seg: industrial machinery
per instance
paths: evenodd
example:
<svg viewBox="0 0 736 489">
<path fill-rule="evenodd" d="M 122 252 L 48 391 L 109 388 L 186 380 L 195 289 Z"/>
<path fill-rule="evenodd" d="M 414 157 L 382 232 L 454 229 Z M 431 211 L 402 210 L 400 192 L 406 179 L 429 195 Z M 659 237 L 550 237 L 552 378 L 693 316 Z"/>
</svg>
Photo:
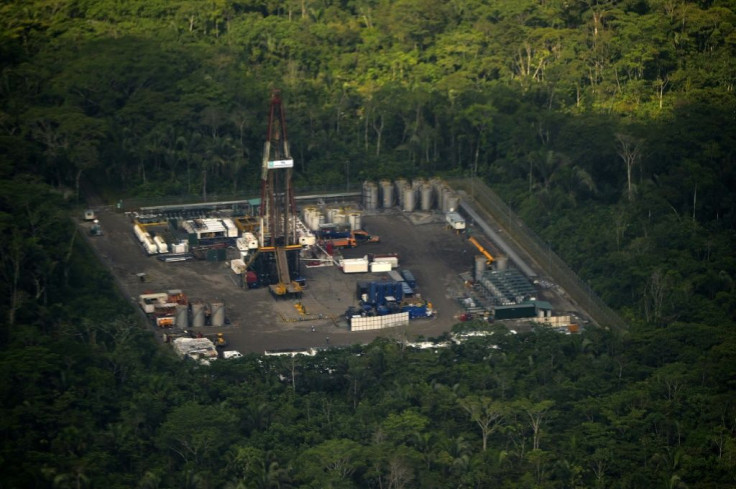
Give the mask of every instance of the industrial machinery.
<svg viewBox="0 0 736 489">
<path fill-rule="evenodd" d="M 293 165 L 293 160 L 290 154 L 284 112 L 279 90 L 273 90 L 271 99 L 267 133 L 262 161 L 260 223 L 258 236 L 259 248 L 252 265 L 258 276 L 261 283 L 268 284 L 272 293 L 277 296 L 298 295 L 302 290 L 301 286 L 291 278 L 299 275 L 300 258 L 299 254 L 302 247 L 297 232 L 296 220 L 297 215 L 293 190 L 291 182 Z"/>
<path fill-rule="evenodd" d="M 355 230 L 344 233 L 344 237 L 341 233 L 339 237 L 334 237 L 323 240 L 323 244 L 328 248 L 352 248 L 365 243 L 380 243 L 380 237 L 376 235 L 372 235 L 363 230 Z M 337 235 L 334 232 L 332 236 Z"/>
<path fill-rule="evenodd" d="M 475 237 L 471 236 L 470 238 L 469 236 L 469 241 L 478 249 L 480 253 L 484 255 L 487 260 L 487 262 L 489 265 L 494 262 L 494 257 L 481 245 Z"/>
</svg>

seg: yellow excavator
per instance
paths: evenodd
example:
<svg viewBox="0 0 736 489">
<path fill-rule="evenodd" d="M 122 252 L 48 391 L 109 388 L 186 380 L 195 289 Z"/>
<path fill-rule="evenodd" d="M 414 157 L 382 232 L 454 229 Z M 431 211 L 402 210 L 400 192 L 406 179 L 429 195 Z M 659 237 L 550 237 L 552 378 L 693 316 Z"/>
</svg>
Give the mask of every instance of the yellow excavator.
<svg viewBox="0 0 736 489">
<path fill-rule="evenodd" d="M 480 253 L 484 255 L 487 260 L 487 264 L 490 265 L 494 261 L 494 257 L 481 245 L 475 237 L 471 236 L 470 238 L 469 236 L 469 241 L 478 249 Z"/>
</svg>

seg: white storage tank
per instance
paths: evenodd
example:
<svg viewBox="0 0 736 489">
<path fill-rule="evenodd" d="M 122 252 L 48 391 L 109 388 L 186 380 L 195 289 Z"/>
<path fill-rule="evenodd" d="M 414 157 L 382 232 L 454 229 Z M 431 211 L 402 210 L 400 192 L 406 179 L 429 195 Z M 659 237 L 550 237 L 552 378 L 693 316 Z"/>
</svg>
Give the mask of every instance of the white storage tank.
<svg viewBox="0 0 736 489">
<path fill-rule="evenodd" d="M 455 192 L 451 192 L 448 194 L 447 201 L 447 212 L 456 212 L 458 209 L 460 200 L 458 196 Z"/>
<path fill-rule="evenodd" d="M 197 328 L 205 326 L 205 312 L 204 303 L 198 301 L 191 303 L 192 319 L 192 327 Z"/>
<path fill-rule="evenodd" d="M 403 192 L 404 197 L 403 201 L 403 210 L 406 212 L 413 212 L 416 207 L 415 191 L 412 187 L 406 186 Z"/>
<path fill-rule="evenodd" d="M 388 180 L 382 180 L 381 183 L 382 198 L 382 202 L 383 208 L 391 208 L 394 202 L 393 191 L 393 187 L 392 183 Z"/>
<path fill-rule="evenodd" d="M 346 214 L 338 210 L 333 216 L 332 222 L 335 224 L 343 225 L 347 223 L 348 221 Z"/>
<path fill-rule="evenodd" d="M 432 185 L 426 183 L 421 186 L 420 191 L 420 209 L 423 211 L 428 211 L 432 209 L 432 200 L 433 190 Z"/>
<path fill-rule="evenodd" d="M 183 304 L 176 304 L 175 320 L 175 324 L 177 328 L 185 329 L 188 328 L 188 314 L 189 316 L 188 306 Z"/>
<path fill-rule="evenodd" d="M 210 303 L 211 317 L 211 325 L 214 327 L 222 327 L 225 322 L 225 306 L 223 302 L 218 301 Z"/>
<path fill-rule="evenodd" d="M 314 229 L 312 230 L 318 230 L 320 226 L 324 224 L 327 220 L 325 213 L 321 210 L 317 210 L 312 216 L 312 225 Z"/>
<path fill-rule="evenodd" d="M 404 201 L 404 189 L 409 185 L 407 180 L 403 178 L 398 178 L 394 183 L 394 189 L 398 205 L 403 209 Z"/>
<path fill-rule="evenodd" d="M 487 260 L 485 256 L 481 255 L 476 255 L 475 260 L 475 279 L 478 283 L 483 279 L 483 275 L 487 268 Z"/>
<path fill-rule="evenodd" d="M 399 178 L 395 180 L 394 184 L 397 195 L 409 184 L 408 180 L 405 178 Z"/>
<path fill-rule="evenodd" d="M 348 219 L 350 226 L 351 231 L 354 231 L 362 229 L 362 216 L 359 212 L 354 212 L 348 215 Z"/>
<path fill-rule="evenodd" d="M 363 185 L 363 204 L 365 209 L 370 210 L 375 210 L 379 207 L 378 190 L 378 186 L 373 182 L 366 181 Z"/>
<path fill-rule="evenodd" d="M 443 212 L 448 212 L 447 207 L 447 201 L 448 193 L 452 191 L 449 187 L 443 184 L 440 187 L 437 194 L 438 196 L 438 200 L 437 207 Z"/>
<path fill-rule="evenodd" d="M 339 211 L 339 209 L 334 207 L 332 208 L 327 209 L 326 216 L 326 222 L 329 223 L 334 223 L 335 221 L 335 216 Z"/>
<path fill-rule="evenodd" d="M 506 270 L 508 267 L 508 256 L 504 255 L 498 255 L 493 258 L 495 258 L 494 262 L 496 270 Z"/>
</svg>

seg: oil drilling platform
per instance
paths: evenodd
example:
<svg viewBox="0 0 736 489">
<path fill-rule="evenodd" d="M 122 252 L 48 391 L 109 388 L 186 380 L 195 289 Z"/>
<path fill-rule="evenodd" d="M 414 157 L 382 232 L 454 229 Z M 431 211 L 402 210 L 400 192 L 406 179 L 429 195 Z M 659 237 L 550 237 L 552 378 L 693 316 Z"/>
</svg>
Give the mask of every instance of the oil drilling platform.
<svg viewBox="0 0 736 489">
<path fill-rule="evenodd" d="M 294 279 L 300 275 L 300 252 L 302 248 L 298 231 L 299 224 L 292 184 L 293 159 L 290 154 L 284 110 L 281 100 L 279 90 L 272 90 L 267 135 L 264 146 L 261 176 L 261 198 L 259 230 L 258 236 L 259 246 L 257 255 L 253 261 L 252 267 L 257 274 L 260 282 L 268 285 L 273 295 L 281 297 L 300 295 L 303 287 Z"/>
</svg>

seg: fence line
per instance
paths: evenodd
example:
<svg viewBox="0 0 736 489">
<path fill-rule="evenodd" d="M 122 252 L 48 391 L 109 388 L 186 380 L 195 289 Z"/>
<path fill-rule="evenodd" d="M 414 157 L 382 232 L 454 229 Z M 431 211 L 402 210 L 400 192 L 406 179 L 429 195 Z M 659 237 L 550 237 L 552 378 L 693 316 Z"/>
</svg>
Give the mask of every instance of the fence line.
<svg viewBox="0 0 736 489">
<path fill-rule="evenodd" d="M 626 329 L 627 325 L 621 317 L 603 302 L 587 283 L 582 280 L 535 232 L 528 228 L 509 206 L 492 190 L 484 183 L 477 180 L 463 179 L 457 179 L 449 182 L 454 188 L 464 191 L 480 210 L 484 211 L 492 217 L 510 238 L 532 258 L 542 270 L 567 292 L 570 297 L 600 326 L 607 326 L 617 330 Z"/>
</svg>

